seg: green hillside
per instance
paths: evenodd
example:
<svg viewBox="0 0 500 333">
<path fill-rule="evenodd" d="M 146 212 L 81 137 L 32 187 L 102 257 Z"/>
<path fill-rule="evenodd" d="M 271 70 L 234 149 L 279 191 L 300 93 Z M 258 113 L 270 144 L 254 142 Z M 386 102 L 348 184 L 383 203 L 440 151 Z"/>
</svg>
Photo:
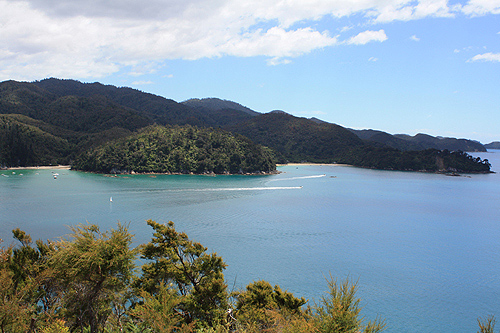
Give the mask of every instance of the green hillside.
<svg viewBox="0 0 500 333">
<path fill-rule="evenodd" d="M 28 123 L 37 123 L 29 118 L 18 115 L 0 115 L 0 166 L 24 166 L 53 165 L 64 164 L 68 162 L 67 157 L 70 151 L 71 144 L 66 140 L 46 132 L 37 127 Z"/>
<path fill-rule="evenodd" d="M 464 139 L 451 138 L 439 137 L 435 137 L 425 134 L 420 133 L 414 136 L 398 134 L 394 137 L 400 138 L 408 142 L 415 143 L 422 146 L 426 148 L 431 148 L 443 150 L 458 150 L 472 152 L 485 152 L 486 148 L 480 143 L 476 141 Z"/>
<path fill-rule="evenodd" d="M 500 142 L 496 141 L 490 143 L 485 145 L 486 148 L 489 149 L 500 149 Z"/>
<path fill-rule="evenodd" d="M 465 139 L 435 137 L 424 134 L 418 134 L 413 136 L 402 134 L 391 135 L 391 134 L 381 131 L 373 130 L 357 130 L 349 129 L 359 137 L 372 145 L 380 147 L 386 146 L 401 150 L 420 150 L 433 149 L 458 151 L 458 150 L 470 152 L 482 152 L 486 151 L 485 146 L 476 141 Z"/>
<path fill-rule="evenodd" d="M 175 124 L 184 125 L 184 124 L 213 126 L 214 124 L 210 117 L 192 108 L 163 97 L 126 87 L 119 88 L 111 85 L 104 85 L 98 82 L 92 83 L 83 83 L 73 80 L 61 80 L 52 78 L 32 83 L 34 85 L 60 97 L 69 95 L 88 98 L 98 96 L 100 96 L 122 107 L 134 110 L 151 121 L 160 124 Z"/>
<path fill-rule="evenodd" d="M 308 119 L 295 117 L 283 112 L 272 112 L 254 117 L 247 121 L 231 126 L 225 127 L 230 131 L 244 135 L 257 143 L 266 145 L 278 151 L 285 159 L 280 162 L 315 162 L 330 163 L 334 162 L 345 163 L 349 161 L 349 156 L 352 148 L 365 145 L 361 139 L 346 129 L 337 125 L 326 123 L 317 123 Z"/>
<path fill-rule="evenodd" d="M 274 149 L 280 154 L 280 162 L 293 162 L 346 163 L 356 166 L 386 170 L 445 172 L 489 172 L 490 166 L 488 162 L 473 158 L 469 155 L 460 151 L 451 152 L 447 150 L 429 149 L 415 151 L 405 150 L 400 150 L 383 145 L 372 145 L 367 143 L 350 131 L 340 126 L 292 116 L 283 112 L 271 112 L 227 128 L 232 131 L 243 135 L 260 144 L 265 144 Z"/>
<path fill-rule="evenodd" d="M 71 94 L 60 96 L 40 88 L 33 84 L 8 81 L 0 84 L 0 113 L 7 114 L 21 114 L 67 130 L 86 133 L 107 130 L 116 127 L 120 127 L 133 130 L 152 124 L 152 120 L 131 109 L 126 108 L 98 94 L 87 97 L 81 97 Z"/>
<path fill-rule="evenodd" d="M 109 142 L 99 147 L 80 155 L 73 163 L 73 169 L 105 173 L 127 173 L 132 172 L 149 173 L 196 173 L 237 174 L 273 172 L 277 169 L 273 154 L 269 149 L 253 143 L 249 140 L 241 136 L 235 136 L 228 132 L 204 128 L 198 128 L 187 125 L 182 127 L 178 126 L 169 127 L 155 126 L 146 128 L 136 134 L 121 140 Z"/>
</svg>

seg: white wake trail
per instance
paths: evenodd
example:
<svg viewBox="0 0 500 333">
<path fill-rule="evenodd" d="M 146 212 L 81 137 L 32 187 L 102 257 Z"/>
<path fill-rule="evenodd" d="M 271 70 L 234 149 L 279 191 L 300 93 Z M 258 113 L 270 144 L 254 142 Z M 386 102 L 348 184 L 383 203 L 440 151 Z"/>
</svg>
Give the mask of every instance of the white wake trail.
<svg viewBox="0 0 500 333">
<path fill-rule="evenodd" d="M 306 179 L 319 178 L 326 177 L 326 174 L 322 174 L 320 175 L 302 176 L 294 177 L 279 179 L 274 179 L 270 180 L 270 182 L 275 181 L 282 181 L 291 180 Z"/>
<path fill-rule="evenodd" d="M 192 191 L 202 192 L 209 191 L 256 191 L 277 190 L 289 190 L 302 189 L 302 186 L 297 186 L 293 187 L 258 187 L 238 188 L 218 188 L 198 189 L 193 189 Z"/>
</svg>

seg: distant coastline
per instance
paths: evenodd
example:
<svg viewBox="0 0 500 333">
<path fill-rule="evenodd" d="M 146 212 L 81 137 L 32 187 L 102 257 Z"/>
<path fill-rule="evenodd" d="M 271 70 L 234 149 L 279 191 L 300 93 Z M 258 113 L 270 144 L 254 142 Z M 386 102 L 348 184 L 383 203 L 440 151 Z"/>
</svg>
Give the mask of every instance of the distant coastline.
<svg viewBox="0 0 500 333">
<path fill-rule="evenodd" d="M 282 166 L 349 166 L 349 167 L 354 165 L 347 164 L 333 163 L 313 163 L 306 162 L 302 163 L 290 163 L 280 164 L 276 164 L 277 167 Z"/>
<path fill-rule="evenodd" d="M 248 176 L 257 175 L 269 175 L 282 173 L 280 171 L 276 170 L 266 172 L 262 171 L 250 173 L 234 173 L 236 174 L 226 173 L 219 174 L 213 173 L 198 173 L 188 172 L 190 173 L 172 172 L 161 173 L 153 172 L 136 172 L 134 171 L 128 172 L 106 173 L 78 170 L 74 170 L 77 171 L 86 172 L 105 175 L 181 175 L 185 174 L 214 176 L 221 175 L 250 175 Z M 71 165 L 57 165 L 55 166 L 40 166 L 18 167 L 13 167 L 1 168 L 0 170 L 50 170 L 54 169 L 61 170 L 71 170 Z"/>
<path fill-rule="evenodd" d="M 60 169 L 67 170 L 71 169 L 71 166 L 67 165 L 57 165 L 53 166 L 40 166 L 20 167 L 8 167 L 1 170 L 34 170 L 41 169 L 39 170 L 56 169 Z"/>
</svg>

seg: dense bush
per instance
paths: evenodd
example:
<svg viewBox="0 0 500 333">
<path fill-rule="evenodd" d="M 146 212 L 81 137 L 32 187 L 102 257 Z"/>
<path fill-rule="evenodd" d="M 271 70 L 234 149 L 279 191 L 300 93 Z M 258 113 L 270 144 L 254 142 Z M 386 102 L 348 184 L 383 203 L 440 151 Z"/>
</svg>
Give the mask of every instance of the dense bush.
<svg viewBox="0 0 500 333">
<path fill-rule="evenodd" d="M 19 117 L 10 115 L 0 115 L 0 166 L 12 167 L 17 166 L 54 165 L 67 162 L 66 156 L 68 155 L 71 146 L 67 140 L 58 137 L 44 131 L 37 127 L 23 123 Z"/>
<path fill-rule="evenodd" d="M 352 155 L 352 165 L 387 170 L 414 171 L 441 172 L 452 172 L 485 173 L 489 172 L 491 166 L 487 160 L 481 160 L 481 158 L 475 158 L 465 152 L 431 149 L 416 151 L 401 151 L 391 148 L 377 148 L 368 146 L 357 148 L 357 152 Z"/>
<path fill-rule="evenodd" d="M 168 127 L 156 126 L 148 127 L 136 135 L 117 141 L 111 142 L 80 155 L 73 163 L 73 169 L 105 173 L 137 172 L 142 173 L 214 173 L 218 174 L 229 173 L 233 174 L 246 173 L 271 172 L 275 171 L 276 165 L 272 151 L 264 147 L 253 143 L 244 137 L 220 130 L 193 127 L 188 125 L 183 127 L 177 126 Z"/>
</svg>

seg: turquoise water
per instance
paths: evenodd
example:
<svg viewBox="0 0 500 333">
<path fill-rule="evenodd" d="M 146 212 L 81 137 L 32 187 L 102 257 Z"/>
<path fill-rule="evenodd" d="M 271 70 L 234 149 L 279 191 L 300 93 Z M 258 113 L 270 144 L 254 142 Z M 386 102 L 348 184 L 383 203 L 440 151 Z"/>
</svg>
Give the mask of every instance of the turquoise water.
<svg viewBox="0 0 500 333">
<path fill-rule="evenodd" d="M 0 171 L 0 236 L 6 245 L 11 243 L 11 229 L 20 227 L 37 239 L 53 239 L 67 234 L 69 225 L 89 222 L 99 224 L 102 229 L 113 228 L 118 221 L 129 223 L 137 244 L 148 242 L 152 232 L 145 222 L 149 218 L 161 222 L 174 221 L 177 228 L 221 255 L 229 266 L 225 275 L 230 288 L 241 288 L 253 280 L 265 279 L 313 302 L 319 300 L 326 290 L 325 276 L 359 279 L 359 293 L 367 320 L 380 316 L 386 319 L 388 332 L 474 332 L 478 331 L 476 318 L 493 314 L 500 315 L 500 173 L 465 177 L 451 177 L 433 174 L 379 171 L 340 166 L 286 166 L 280 168 L 281 174 L 270 176 L 210 176 L 137 175 L 114 178 L 65 170 L 30 170 Z M 500 151 L 476 154 L 489 159 L 495 171 L 500 171 Z M 52 177 L 53 171 L 59 173 L 57 180 Z"/>
</svg>

